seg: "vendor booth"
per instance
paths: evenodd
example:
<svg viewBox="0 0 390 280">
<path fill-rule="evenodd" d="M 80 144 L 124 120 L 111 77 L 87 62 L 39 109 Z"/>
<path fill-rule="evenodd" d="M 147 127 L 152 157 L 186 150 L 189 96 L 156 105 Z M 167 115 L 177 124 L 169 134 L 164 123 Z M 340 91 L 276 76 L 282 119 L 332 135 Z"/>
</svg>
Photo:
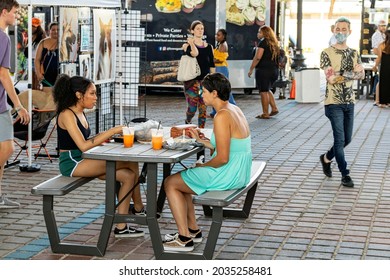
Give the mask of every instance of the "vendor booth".
<svg viewBox="0 0 390 280">
<path fill-rule="evenodd" d="M 91 124 L 92 129 L 96 133 L 123 122 L 126 116 L 128 120 L 138 117 L 146 117 L 143 104 L 139 104 L 139 56 L 128 56 L 127 52 L 140 53 L 139 46 L 133 47 L 129 51 L 128 40 L 124 37 L 129 34 L 128 30 L 140 34 L 135 40 L 142 42 L 143 38 L 140 26 L 140 13 L 137 21 L 138 12 L 134 11 L 121 10 L 121 0 L 88 0 L 84 1 L 70 0 L 61 1 L 61 6 L 47 0 L 19 0 L 22 9 L 27 10 L 27 15 L 24 19 L 26 23 L 26 30 L 28 52 L 27 69 L 32 69 L 32 28 L 31 23 L 33 17 L 39 17 L 43 14 L 35 11 L 37 7 L 49 7 L 52 12 L 51 17 L 44 20 L 46 26 L 52 21 L 58 21 L 59 37 L 59 72 L 67 74 L 71 76 L 76 75 L 84 76 L 92 80 L 97 86 L 99 101 L 96 109 L 92 112 L 94 119 Z M 28 102 L 30 115 L 32 114 L 32 96 L 31 92 L 32 78 L 32 71 L 27 71 L 27 87 L 30 93 Z M 31 166 L 31 142 L 30 138 L 28 146 L 29 161 L 27 171 L 36 171 Z M 28 135 L 31 136 L 31 124 Z M 132 25 L 129 29 L 130 17 Z"/>
</svg>

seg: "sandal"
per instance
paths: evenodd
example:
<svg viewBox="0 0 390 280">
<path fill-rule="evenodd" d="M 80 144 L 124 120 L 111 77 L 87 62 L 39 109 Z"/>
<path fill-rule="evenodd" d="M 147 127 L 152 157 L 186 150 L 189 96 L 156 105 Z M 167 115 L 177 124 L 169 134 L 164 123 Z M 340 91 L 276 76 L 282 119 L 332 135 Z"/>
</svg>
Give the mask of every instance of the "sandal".
<svg viewBox="0 0 390 280">
<path fill-rule="evenodd" d="M 256 116 L 256 118 L 261 119 L 269 119 L 271 118 L 267 115 L 263 114 Z"/>
<path fill-rule="evenodd" d="M 273 116 L 278 114 L 279 112 L 277 109 L 276 111 L 272 111 L 270 114 L 270 116 Z"/>
</svg>

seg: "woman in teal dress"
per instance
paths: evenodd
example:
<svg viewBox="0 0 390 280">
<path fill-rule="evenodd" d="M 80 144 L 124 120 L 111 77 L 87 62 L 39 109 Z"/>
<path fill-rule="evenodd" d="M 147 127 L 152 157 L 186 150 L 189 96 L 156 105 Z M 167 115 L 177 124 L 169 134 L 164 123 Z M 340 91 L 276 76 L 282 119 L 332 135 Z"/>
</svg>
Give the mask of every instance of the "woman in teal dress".
<svg viewBox="0 0 390 280">
<path fill-rule="evenodd" d="M 226 77 L 218 72 L 206 76 L 203 81 L 203 99 L 206 105 L 214 107 L 217 112 L 214 119 L 213 133 L 210 141 L 200 139 L 197 130 L 191 130 L 192 137 L 213 151 L 211 158 L 207 163 L 197 163 L 195 167 L 170 176 L 165 180 L 164 185 L 170 208 L 178 228 L 178 233 L 165 235 L 164 249 L 168 251 L 193 251 L 194 242 L 201 242 L 202 235 L 195 217 L 195 210 L 192 201 L 192 195 L 199 194 L 209 191 L 224 190 L 242 188 L 249 182 L 252 162 L 251 143 L 249 126 L 243 112 L 236 106 L 228 102 L 231 89 L 230 83 Z"/>
</svg>

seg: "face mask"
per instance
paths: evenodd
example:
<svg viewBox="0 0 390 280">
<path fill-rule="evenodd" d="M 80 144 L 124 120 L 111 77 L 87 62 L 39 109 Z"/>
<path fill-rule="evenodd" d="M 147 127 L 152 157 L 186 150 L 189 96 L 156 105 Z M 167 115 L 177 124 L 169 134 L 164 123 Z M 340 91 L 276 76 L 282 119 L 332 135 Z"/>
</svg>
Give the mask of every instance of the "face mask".
<svg viewBox="0 0 390 280">
<path fill-rule="evenodd" d="M 335 34 L 335 38 L 338 44 L 341 44 L 345 42 L 346 41 L 349 34 L 340 33 L 336 33 L 338 34 Z"/>
</svg>

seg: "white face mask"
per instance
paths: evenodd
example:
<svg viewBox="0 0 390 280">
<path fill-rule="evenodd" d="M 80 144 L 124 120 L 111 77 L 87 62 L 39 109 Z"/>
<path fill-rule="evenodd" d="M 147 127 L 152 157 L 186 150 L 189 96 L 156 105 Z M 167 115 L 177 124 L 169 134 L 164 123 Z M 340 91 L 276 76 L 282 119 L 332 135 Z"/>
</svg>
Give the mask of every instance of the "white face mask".
<svg viewBox="0 0 390 280">
<path fill-rule="evenodd" d="M 348 35 L 349 36 L 348 32 L 347 34 L 343 33 L 336 33 L 335 36 L 335 38 L 338 44 L 340 44 L 344 43 L 347 39 Z"/>
</svg>

